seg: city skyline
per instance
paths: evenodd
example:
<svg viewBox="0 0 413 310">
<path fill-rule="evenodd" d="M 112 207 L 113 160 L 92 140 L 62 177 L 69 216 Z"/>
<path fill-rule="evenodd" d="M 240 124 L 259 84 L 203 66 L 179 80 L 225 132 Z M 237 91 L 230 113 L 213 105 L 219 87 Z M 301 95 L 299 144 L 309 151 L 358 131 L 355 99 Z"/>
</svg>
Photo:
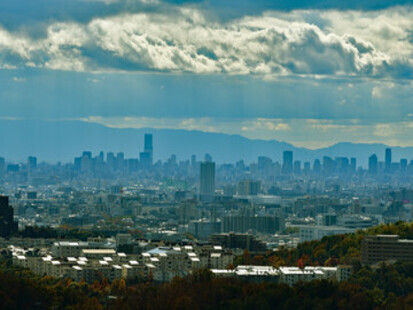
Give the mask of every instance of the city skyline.
<svg viewBox="0 0 413 310">
<path fill-rule="evenodd" d="M 407 309 L 413 302 L 413 0 L 0 0 L 0 309 Z"/>
<path fill-rule="evenodd" d="M 139 156 L 127 158 L 122 150 L 116 153 L 108 150 L 105 155 L 105 151 L 100 151 L 95 157 L 91 151 L 83 151 L 82 156 L 74 158 L 73 162 L 63 163 L 67 165 L 73 164 L 74 171 L 80 172 L 90 172 L 104 168 L 105 163 L 110 171 L 119 171 L 126 170 L 130 173 L 135 173 L 139 170 L 150 171 L 158 165 L 167 165 L 171 168 L 188 166 L 193 174 L 200 164 L 200 192 L 206 201 L 213 197 L 215 185 L 215 162 L 209 153 L 205 153 L 203 160 L 197 162 L 197 157 L 194 153 L 188 158 L 177 159 L 176 154 L 171 154 L 169 158 L 163 162 L 160 158 L 154 162 L 153 133 L 144 133 L 143 151 L 139 152 Z M 278 165 L 277 175 L 282 176 L 308 174 L 323 174 L 328 177 L 334 174 L 354 174 L 363 168 L 371 175 L 382 173 L 388 174 L 395 173 L 407 173 L 408 169 L 413 169 L 413 158 L 402 158 L 398 161 L 393 161 L 393 149 L 387 146 L 384 150 L 384 161 L 379 161 L 376 152 L 370 155 L 367 160 L 367 166 L 358 165 L 356 156 L 328 156 L 324 154 L 319 158 L 315 158 L 312 163 L 309 159 L 294 159 L 294 151 L 287 149 L 282 149 L 282 159 L 273 161 L 273 156 L 267 157 L 259 154 L 256 162 L 247 163 L 251 167 L 256 164 L 259 170 L 274 170 L 273 164 Z M 0 156 L 0 176 L 4 176 L 5 172 L 18 172 L 21 165 L 30 174 L 36 170 L 38 162 L 38 157 L 29 155 L 26 164 L 17 164 Z M 245 169 L 244 158 L 230 163 L 224 162 L 221 166 L 234 165 L 237 169 L 240 165 Z"/>
</svg>

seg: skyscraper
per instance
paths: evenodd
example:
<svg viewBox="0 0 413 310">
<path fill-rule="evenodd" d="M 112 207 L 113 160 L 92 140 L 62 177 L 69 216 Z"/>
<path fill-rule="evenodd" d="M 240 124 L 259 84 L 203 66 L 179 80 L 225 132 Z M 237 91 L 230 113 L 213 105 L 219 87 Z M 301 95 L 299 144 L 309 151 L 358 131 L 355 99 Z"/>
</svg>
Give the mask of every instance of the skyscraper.
<svg viewBox="0 0 413 310">
<path fill-rule="evenodd" d="M 293 152 L 291 151 L 284 151 L 283 154 L 283 161 L 282 170 L 282 174 L 286 175 L 290 175 L 292 173 L 293 169 Z"/>
<path fill-rule="evenodd" d="M 378 160 L 376 154 L 374 154 L 369 157 L 369 164 L 368 169 L 370 174 L 377 174 L 378 166 Z"/>
<path fill-rule="evenodd" d="M 313 170 L 314 174 L 318 174 L 317 175 L 321 174 L 321 163 L 319 159 L 316 159 L 314 162 L 313 166 Z"/>
<path fill-rule="evenodd" d="M 17 230 L 18 226 L 17 227 L 17 222 L 14 222 L 13 217 L 14 213 L 13 208 L 9 205 L 9 201 L 8 197 L 4 196 L 0 196 L 0 236 L 3 237 L 7 237 L 18 231 Z"/>
<path fill-rule="evenodd" d="M 391 172 L 392 158 L 392 152 L 391 148 L 386 148 L 385 151 L 385 172 Z"/>
<path fill-rule="evenodd" d="M 357 168 L 357 159 L 355 158 L 351 158 L 350 161 L 350 168 L 352 173 L 356 172 Z"/>
<path fill-rule="evenodd" d="M 6 169 L 5 158 L 1 157 L 0 158 L 0 178 L 4 177 Z"/>
<path fill-rule="evenodd" d="M 407 167 L 407 159 L 401 159 L 400 162 L 400 169 L 402 172 L 406 171 Z"/>
<path fill-rule="evenodd" d="M 216 163 L 207 161 L 208 162 L 203 162 L 201 163 L 200 172 L 200 200 L 203 202 L 211 202 L 214 200 L 215 182 L 215 164 Z"/>
<path fill-rule="evenodd" d="M 324 156 L 323 159 L 323 172 L 325 176 L 330 176 L 334 174 L 335 172 L 335 166 L 336 166 L 334 161 L 331 157 L 327 156 Z"/>
<path fill-rule="evenodd" d="M 144 151 L 150 153 L 151 161 L 151 165 L 153 161 L 153 135 L 151 134 L 145 134 L 144 137 Z"/>
<path fill-rule="evenodd" d="M 152 166 L 153 162 L 153 138 L 152 134 L 145 134 L 144 137 L 144 152 L 140 152 L 140 164 L 141 168 L 146 169 L 150 168 Z"/>
<path fill-rule="evenodd" d="M 27 160 L 27 167 L 29 171 L 33 171 L 32 170 L 37 168 L 37 158 L 33 156 L 29 156 Z"/>
</svg>

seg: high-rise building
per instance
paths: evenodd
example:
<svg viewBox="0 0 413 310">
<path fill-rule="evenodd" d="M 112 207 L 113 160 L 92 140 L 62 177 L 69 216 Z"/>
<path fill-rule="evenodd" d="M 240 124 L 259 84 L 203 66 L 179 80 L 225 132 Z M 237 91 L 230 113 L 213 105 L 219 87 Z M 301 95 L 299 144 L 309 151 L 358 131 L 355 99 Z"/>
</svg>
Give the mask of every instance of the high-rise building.
<svg viewBox="0 0 413 310">
<path fill-rule="evenodd" d="M 323 158 L 323 169 L 324 175 L 329 176 L 334 174 L 335 172 L 335 166 L 336 166 L 334 161 L 331 157 L 325 156 Z"/>
<path fill-rule="evenodd" d="M 316 159 L 314 162 L 313 166 L 313 170 L 314 174 L 320 175 L 319 174 L 321 173 L 321 163 L 319 159 Z"/>
<path fill-rule="evenodd" d="M 196 155 L 192 155 L 191 158 L 191 167 L 192 171 L 196 171 L 197 162 L 196 159 Z"/>
<path fill-rule="evenodd" d="M 107 155 L 106 160 L 108 168 L 113 171 L 116 169 L 116 162 L 117 164 L 116 158 L 113 152 L 108 152 Z"/>
<path fill-rule="evenodd" d="M 391 148 L 386 148 L 385 151 L 385 172 L 391 172 L 392 160 L 392 152 Z"/>
<path fill-rule="evenodd" d="M 122 171 L 124 169 L 125 163 L 124 153 L 122 152 L 118 152 L 116 158 L 116 166 L 117 170 Z"/>
<path fill-rule="evenodd" d="M 17 232 L 18 227 L 16 221 L 15 223 L 13 217 L 14 213 L 14 212 L 13 208 L 9 205 L 9 200 L 7 196 L 0 196 L 0 236 L 3 237 L 8 237 L 14 233 Z"/>
<path fill-rule="evenodd" d="M 377 174 L 378 166 L 378 160 L 376 154 L 374 154 L 369 157 L 369 163 L 368 170 L 370 174 Z"/>
<path fill-rule="evenodd" d="M 292 173 L 293 169 L 293 152 L 291 151 L 284 151 L 283 154 L 283 158 L 282 173 L 285 175 L 289 175 Z"/>
<path fill-rule="evenodd" d="M 408 163 L 407 159 L 401 159 L 400 162 L 400 169 L 402 172 L 406 171 L 407 167 L 407 161 Z"/>
<path fill-rule="evenodd" d="M 92 167 L 92 152 L 88 151 L 84 151 L 81 158 L 81 171 L 91 171 Z"/>
<path fill-rule="evenodd" d="M 29 156 L 27 160 L 27 167 L 29 171 L 33 171 L 32 170 L 37 168 L 37 158 L 33 156 Z"/>
<path fill-rule="evenodd" d="M 301 174 L 301 161 L 296 160 L 295 162 L 294 160 L 294 174 L 297 175 Z"/>
<path fill-rule="evenodd" d="M 200 172 L 200 200 L 203 202 L 211 202 L 214 200 L 215 184 L 215 163 L 213 162 L 207 161 L 201 163 Z"/>
<path fill-rule="evenodd" d="M 146 169 L 152 167 L 153 163 L 153 138 L 152 134 L 145 134 L 144 137 L 144 152 L 140 152 L 140 164 L 141 168 Z"/>
<path fill-rule="evenodd" d="M 0 178 L 4 177 L 6 170 L 5 158 L 1 157 L 0 158 Z"/>
<path fill-rule="evenodd" d="M 355 173 L 357 169 L 357 159 L 355 158 L 351 158 L 350 161 L 350 168 L 352 173 Z"/>
<path fill-rule="evenodd" d="M 304 165 L 303 171 L 305 174 L 309 174 L 311 169 L 311 163 L 309 162 L 305 162 Z"/>
<path fill-rule="evenodd" d="M 243 180 L 238 183 L 237 190 L 238 195 L 245 196 L 252 195 L 250 196 L 255 196 L 259 194 L 261 187 L 261 182 L 259 181 L 247 180 Z"/>
<path fill-rule="evenodd" d="M 151 166 L 153 162 L 153 135 L 151 134 L 145 134 L 144 139 L 144 151 L 150 153 L 151 162 Z"/>
</svg>

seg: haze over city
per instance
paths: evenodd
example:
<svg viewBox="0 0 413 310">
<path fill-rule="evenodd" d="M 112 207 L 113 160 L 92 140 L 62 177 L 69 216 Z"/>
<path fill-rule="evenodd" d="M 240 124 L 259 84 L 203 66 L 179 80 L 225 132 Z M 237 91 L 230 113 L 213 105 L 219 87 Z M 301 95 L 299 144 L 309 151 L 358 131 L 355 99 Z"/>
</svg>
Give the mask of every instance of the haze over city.
<svg viewBox="0 0 413 310">
<path fill-rule="evenodd" d="M 413 309 L 413 4 L 411 0 L 297 0 L 28 0 L 0 2 L 0 309 L 305 309 Z"/>
</svg>

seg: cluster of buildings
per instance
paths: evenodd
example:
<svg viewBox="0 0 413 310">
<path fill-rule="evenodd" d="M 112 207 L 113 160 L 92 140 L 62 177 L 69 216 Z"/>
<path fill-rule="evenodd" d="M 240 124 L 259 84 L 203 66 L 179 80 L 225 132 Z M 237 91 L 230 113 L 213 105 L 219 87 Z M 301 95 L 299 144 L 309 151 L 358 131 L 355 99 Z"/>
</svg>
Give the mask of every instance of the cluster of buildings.
<svg viewBox="0 0 413 310">
<path fill-rule="evenodd" d="M 383 223 L 413 220 L 413 163 L 403 159 L 396 163 L 392 159 L 392 149 L 386 149 L 383 163 L 374 154 L 369 158 L 368 169 L 358 168 L 356 159 L 343 157 L 332 158 L 327 156 L 312 163 L 295 160 L 293 152 L 285 150 L 281 163 L 261 155 L 255 163 L 246 164 L 242 160 L 232 164 L 216 164 L 208 153 L 200 162 L 195 155 L 188 160 L 178 161 L 174 154 L 166 162 L 154 161 L 153 135 L 145 134 L 144 147 L 138 158 L 127 159 L 122 152 L 93 155 L 86 151 L 72 163 L 52 165 L 38 162 L 36 157 L 30 156 L 24 164 L 7 163 L 0 157 L 0 194 L 0 229 L 0 237 L 11 238 L 18 231 L 28 227 L 77 228 L 93 231 L 108 237 L 131 233 L 143 240 L 157 240 L 166 244 L 184 244 L 189 242 L 215 244 L 236 253 L 237 249 L 247 249 L 251 252 L 260 253 L 280 247 L 296 247 L 299 242 L 321 239 L 325 236 L 350 233 Z M 67 255 L 51 251 L 41 256 L 32 255 L 16 243 L 15 260 L 42 272 L 50 269 L 60 277 L 70 271 L 72 276 L 95 279 L 97 266 L 104 271 L 108 278 L 118 277 L 120 272 L 129 279 L 138 274 L 145 276 L 151 275 L 159 281 L 179 274 L 169 271 L 166 266 L 171 265 L 185 273 L 200 266 L 223 271 L 231 256 L 227 250 L 207 252 L 180 250 L 159 245 L 157 252 L 151 247 L 143 251 L 138 241 L 123 240 L 121 250 L 113 252 L 116 247 L 97 243 Z M 365 244 L 363 260 L 367 263 L 386 258 L 382 252 L 375 252 Z M 386 246 L 409 246 L 409 241 L 393 241 Z M 45 242 L 44 247 L 55 248 Z"/>
<path fill-rule="evenodd" d="M 225 191 L 225 195 L 254 195 L 267 192 L 266 184 L 270 181 L 280 180 L 289 181 L 293 179 L 326 181 L 332 178 L 339 178 L 346 182 L 352 182 L 354 178 L 361 178 L 364 182 L 383 183 L 388 183 L 390 179 L 401 180 L 411 182 L 410 174 L 413 170 L 413 161 L 403 158 L 396 162 L 392 161 L 392 149 L 385 148 L 384 161 L 380 161 L 375 153 L 369 157 L 367 170 L 358 166 L 356 158 L 324 156 L 320 159 L 316 159 L 312 162 L 308 161 L 294 160 L 293 151 L 285 150 L 280 162 L 265 156 L 259 156 L 256 162 L 246 164 L 242 159 L 236 162 L 217 165 L 209 154 L 205 155 L 203 161 L 199 161 L 194 154 L 190 159 L 179 161 L 175 155 L 171 155 L 169 159 L 163 162 L 154 160 L 153 135 L 148 133 L 144 137 L 144 148 L 137 158 L 126 158 L 123 152 L 114 153 L 101 151 L 95 156 L 89 151 L 84 151 L 81 156 L 74 158 L 73 163 L 51 165 L 44 163 L 39 163 L 35 156 L 29 156 L 26 163 L 20 163 L 6 162 L 5 158 L 0 157 L 0 180 L 27 182 L 34 184 L 54 184 L 63 180 L 67 181 L 74 180 L 85 182 L 89 182 L 96 179 L 107 180 L 118 178 L 124 181 L 138 178 L 155 181 L 168 177 L 192 182 L 197 187 L 196 196 L 203 202 L 212 202 L 216 197 L 217 184 Z M 57 178 L 49 178 L 50 173 Z"/>
<path fill-rule="evenodd" d="M 313 280 L 335 280 L 340 282 L 349 279 L 353 267 L 344 265 L 336 267 L 316 267 L 308 266 L 303 268 L 293 267 L 286 267 L 274 268 L 270 266 L 254 266 L 247 265 L 243 266 L 237 266 L 234 270 L 222 269 L 215 269 L 211 270 L 216 277 L 232 277 L 256 283 L 268 282 L 279 283 L 284 283 L 292 286 L 299 282 L 309 282 Z"/>
<path fill-rule="evenodd" d="M 231 267 L 234 262 L 234 252 L 220 244 L 240 248 L 248 245 L 252 251 L 263 250 L 252 243 L 256 242 L 243 236 L 231 236 L 217 235 L 213 239 L 217 243 L 158 246 L 147 242 L 142 244 L 142 252 L 138 254 L 128 254 L 117 251 L 114 245 L 123 238 L 129 237 L 121 234 L 115 243 L 103 238 L 90 238 L 86 241 L 55 241 L 47 247 L 32 247 L 28 248 L 10 245 L 8 247 L 14 265 L 29 269 L 34 273 L 41 276 L 46 275 L 58 278 L 70 278 L 76 281 L 85 281 L 89 283 L 106 279 L 111 282 L 117 279 L 124 279 L 128 281 L 148 281 L 167 282 L 178 276 L 183 277 L 202 268 L 210 269 L 213 274 L 218 277 L 232 277 L 256 283 L 265 282 L 284 283 L 291 285 L 301 281 L 309 281 L 317 279 L 322 279 L 343 281 L 349 278 L 351 273 L 351 267 L 347 266 L 331 267 L 306 267 L 302 269 L 297 267 L 281 267 L 277 269 L 269 266 L 243 266 Z"/>
<path fill-rule="evenodd" d="M 106 278 L 110 281 L 121 278 L 132 281 L 146 281 L 150 279 L 160 282 L 166 282 L 177 276 L 185 276 L 196 270 L 203 268 L 216 269 L 228 268 L 233 262 L 234 257 L 233 252 L 218 245 L 188 245 L 160 246 L 146 250 L 139 254 L 127 254 L 118 251 L 104 239 L 91 239 L 86 242 L 78 241 L 56 241 L 50 247 L 42 248 L 26 248 L 10 245 L 8 248 L 12 256 L 13 264 L 29 269 L 34 273 L 42 276 L 47 275 L 59 278 L 69 278 L 79 281 L 84 280 L 89 283 Z"/>
</svg>

